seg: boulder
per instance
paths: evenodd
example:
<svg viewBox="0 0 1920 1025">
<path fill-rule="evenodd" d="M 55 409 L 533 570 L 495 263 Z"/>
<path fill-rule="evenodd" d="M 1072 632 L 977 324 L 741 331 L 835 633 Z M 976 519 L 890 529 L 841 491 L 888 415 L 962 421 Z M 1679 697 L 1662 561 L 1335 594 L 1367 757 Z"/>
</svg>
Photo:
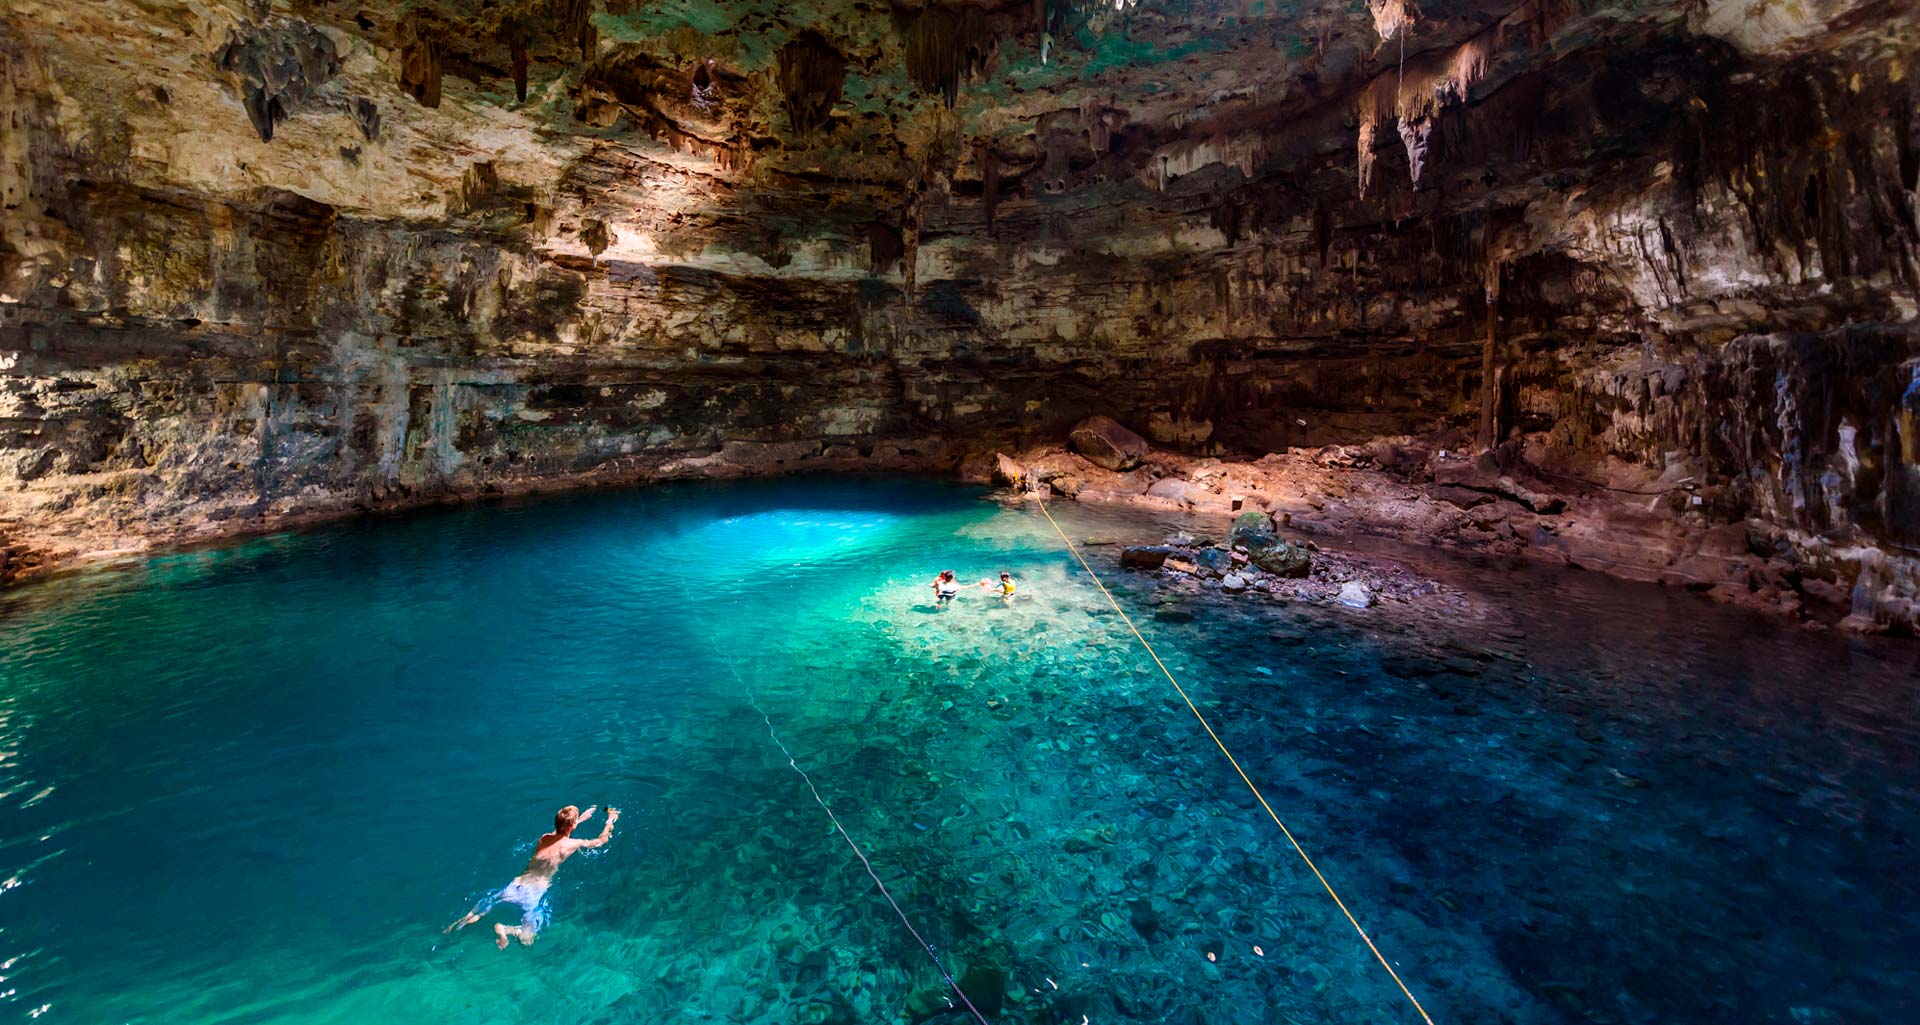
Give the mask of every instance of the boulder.
<svg viewBox="0 0 1920 1025">
<path fill-rule="evenodd" d="M 1302 547 L 1279 540 L 1261 547 L 1249 549 L 1249 559 L 1261 570 L 1283 578 L 1306 578 L 1311 570 L 1311 555 Z"/>
<path fill-rule="evenodd" d="M 1462 509 L 1471 509 L 1497 501 L 1495 496 L 1486 492 L 1458 486 L 1446 485 L 1433 488 L 1433 496 L 1440 501 L 1452 504 Z"/>
<path fill-rule="evenodd" d="M 1096 415 L 1085 420 L 1073 428 L 1069 435 L 1069 443 L 1074 450 L 1095 464 L 1112 471 L 1122 472 L 1137 466 L 1150 450 L 1146 440 L 1106 416 Z"/>
<path fill-rule="evenodd" d="M 1025 468 L 1003 453 L 996 453 L 995 460 L 994 479 L 996 483 L 1004 486 L 1018 488 L 1027 477 Z"/>
<path fill-rule="evenodd" d="M 1154 619 L 1161 622 L 1184 623 L 1193 621 L 1194 616 L 1191 612 L 1177 608 L 1159 608 L 1154 613 Z"/>
<path fill-rule="evenodd" d="M 1166 478 L 1155 482 L 1147 488 L 1147 495 L 1184 504 L 1191 504 L 1194 500 L 1197 489 L 1191 482 L 1178 478 Z"/>
<path fill-rule="evenodd" d="M 1151 570 L 1161 568 L 1173 551 L 1170 547 L 1162 546 L 1128 546 L 1122 550 L 1120 563 L 1123 568 L 1144 569 Z"/>
<path fill-rule="evenodd" d="M 1210 547 L 1195 552 L 1193 560 L 1203 576 L 1220 577 L 1233 570 L 1233 561 L 1231 552 L 1225 549 Z"/>
<path fill-rule="evenodd" d="M 1538 492 L 1506 475 L 1500 475 L 1485 466 L 1477 464 L 1444 464 L 1435 467 L 1433 474 L 1433 492 L 1436 498 L 1468 509 L 1479 504 L 1470 494 L 1477 493 L 1514 502 L 1539 515 L 1556 515 L 1566 510 L 1566 503 L 1563 498 Z"/>
<path fill-rule="evenodd" d="M 1358 580 L 1352 580 L 1343 584 L 1335 600 L 1341 605 L 1354 608 L 1368 608 L 1375 604 L 1375 596 L 1372 590 L 1364 583 Z"/>
<path fill-rule="evenodd" d="M 1230 530 L 1228 540 L 1230 545 L 1245 545 L 1250 551 L 1256 548 L 1268 546 L 1278 541 L 1271 517 L 1264 512 L 1248 511 L 1236 517 Z"/>
<path fill-rule="evenodd" d="M 1222 579 L 1222 586 L 1225 590 L 1232 591 L 1244 590 L 1248 585 L 1246 578 L 1237 573 L 1229 573 Z"/>
</svg>

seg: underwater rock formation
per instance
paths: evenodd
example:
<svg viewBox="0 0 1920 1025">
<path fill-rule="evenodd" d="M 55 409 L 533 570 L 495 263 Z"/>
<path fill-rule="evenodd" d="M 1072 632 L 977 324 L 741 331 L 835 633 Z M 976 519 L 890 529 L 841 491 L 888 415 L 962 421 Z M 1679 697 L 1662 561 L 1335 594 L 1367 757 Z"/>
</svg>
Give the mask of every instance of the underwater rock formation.
<svg viewBox="0 0 1920 1025">
<path fill-rule="evenodd" d="M 1142 429 L 1160 448 L 1236 457 L 1408 436 L 1507 453 L 1491 475 L 1688 481 L 1678 519 L 1745 525 L 1800 554 L 1870 619 L 1907 593 L 1920 529 L 1920 390 L 1919 17 L 1910 6 L 1849 0 L 1793 11 L 1743 0 L 1577 5 L 1541 2 L 1110 5 L 914 2 L 883 6 L 546 0 L 154 5 L 14 0 L 0 18 L 0 530 L 37 560 L 364 508 L 586 482 L 872 465 L 938 469 L 1065 434 L 1093 413 Z"/>
</svg>

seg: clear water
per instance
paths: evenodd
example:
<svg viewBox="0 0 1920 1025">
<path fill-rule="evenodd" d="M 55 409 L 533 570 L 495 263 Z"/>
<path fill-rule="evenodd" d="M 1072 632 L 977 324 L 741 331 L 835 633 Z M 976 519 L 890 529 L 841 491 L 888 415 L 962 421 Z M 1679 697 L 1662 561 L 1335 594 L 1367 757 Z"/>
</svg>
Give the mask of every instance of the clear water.
<svg viewBox="0 0 1920 1025">
<path fill-rule="evenodd" d="M 76 1022 L 957 1022 L 932 959 L 912 940 L 773 742 L 768 726 L 792 749 L 916 926 L 996 1022 L 1416 1022 L 1411 1010 L 1034 512 L 929 481 L 803 481 L 666 488 L 414 515 L 156 558 L 136 567 L 55 581 L 6 599 L 0 646 L 0 1017 Z M 1128 606 L 1439 1022 L 1899 1022 L 1920 1020 L 1920 746 L 1917 646 L 1802 634 L 1676 593 L 1573 575 L 1451 567 L 1451 578 L 1508 609 L 1491 622 L 1407 624 L 1387 611 L 1184 598 L 1194 622 L 1153 621 L 1156 582 L 1114 572 Z M 555 921 L 534 947 L 498 952 L 482 927 L 446 938 L 440 928 L 519 870 L 556 806 L 620 805 L 615 842 L 566 864 L 554 890 Z M 1022 581 L 1010 607 L 971 589 L 950 609 L 932 608 L 926 581 L 947 566 L 969 581 L 1007 567 Z M 1068 505 L 1057 509 L 1075 535 L 1151 536 L 1143 521 Z"/>
</svg>

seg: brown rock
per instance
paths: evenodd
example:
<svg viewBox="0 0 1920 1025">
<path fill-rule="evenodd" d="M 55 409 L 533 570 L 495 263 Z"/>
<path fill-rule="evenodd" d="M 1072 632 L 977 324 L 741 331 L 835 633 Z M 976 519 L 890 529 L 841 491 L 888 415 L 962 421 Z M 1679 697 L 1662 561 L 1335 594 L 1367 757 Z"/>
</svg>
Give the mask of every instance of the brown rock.
<svg viewBox="0 0 1920 1025">
<path fill-rule="evenodd" d="M 1463 487 L 1447 485 L 1434 487 L 1432 493 L 1436 499 L 1450 503 L 1463 509 L 1471 509 L 1495 501 L 1495 497 L 1488 493 Z"/>
<path fill-rule="evenodd" d="M 1003 453 L 996 453 L 993 478 L 995 483 L 1010 487 L 1020 487 L 1027 476 L 1025 469 L 1019 464 Z"/>
<path fill-rule="evenodd" d="M 1150 450 L 1145 439 L 1105 416 L 1097 415 L 1080 422 L 1069 434 L 1069 442 L 1073 449 L 1092 462 L 1106 469 L 1123 472 L 1137 466 Z"/>
<path fill-rule="evenodd" d="M 1122 568 L 1145 569 L 1157 569 L 1166 563 L 1173 550 L 1165 546 L 1130 546 L 1122 550 L 1121 557 Z"/>
</svg>

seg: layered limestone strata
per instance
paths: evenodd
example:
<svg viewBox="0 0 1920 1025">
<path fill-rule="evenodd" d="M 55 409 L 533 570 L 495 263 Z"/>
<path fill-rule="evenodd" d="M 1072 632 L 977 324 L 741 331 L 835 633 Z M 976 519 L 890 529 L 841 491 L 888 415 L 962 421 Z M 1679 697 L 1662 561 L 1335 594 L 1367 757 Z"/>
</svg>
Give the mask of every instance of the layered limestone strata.
<svg viewBox="0 0 1920 1025">
<path fill-rule="evenodd" d="M 1598 479 L 1618 465 L 1695 486 L 1677 518 L 1709 525 L 1754 521 L 1829 567 L 1819 579 L 1846 594 L 1920 547 L 1920 358 L 1912 330 L 1920 288 L 1916 13 L 1905 3 L 1578 3 L 1060 2 L 746 4 L 729 0 L 422 0 L 401 4 L 13 0 L 0 17 L 0 575 L 78 554 L 350 510 L 585 481 L 853 467 L 953 468 L 997 449 L 1059 439 L 1088 413 L 1113 415 L 1167 450 L 1232 457 L 1446 431 L 1471 451 L 1503 444 L 1543 471 Z"/>
</svg>

